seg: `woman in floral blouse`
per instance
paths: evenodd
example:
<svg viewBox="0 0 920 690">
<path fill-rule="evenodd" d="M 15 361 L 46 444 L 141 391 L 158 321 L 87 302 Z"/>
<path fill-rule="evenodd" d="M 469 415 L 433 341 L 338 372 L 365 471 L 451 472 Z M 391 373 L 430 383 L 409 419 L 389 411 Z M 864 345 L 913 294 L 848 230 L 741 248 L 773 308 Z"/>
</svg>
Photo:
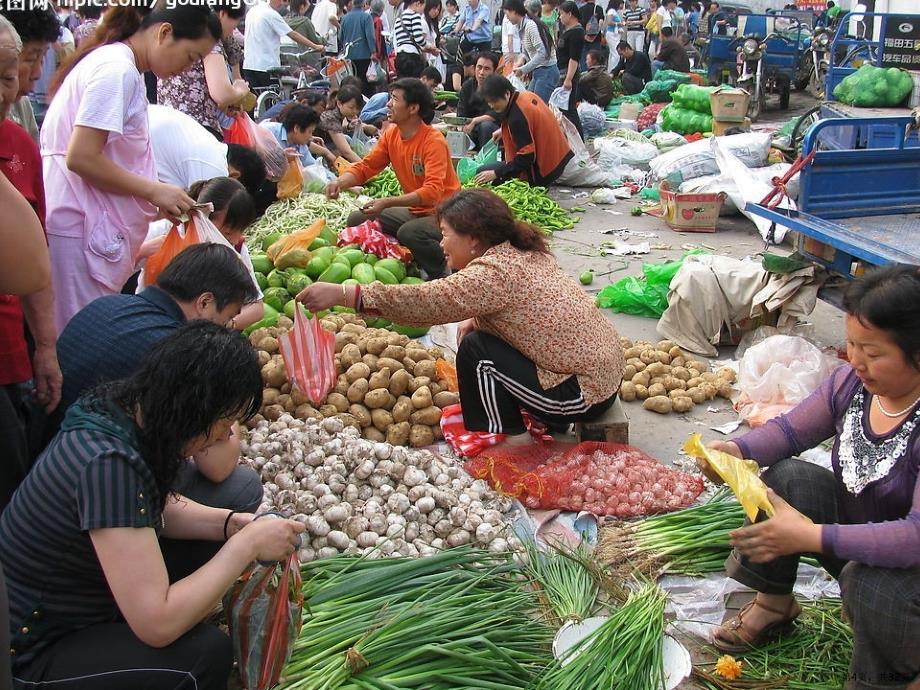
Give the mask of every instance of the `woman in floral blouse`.
<svg viewBox="0 0 920 690">
<path fill-rule="evenodd" d="M 624 372 L 623 353 L 617 331 L 575 280 L 561 270 L 536 227 L 515 221 L 507 204 L 486 188 L 461 190 L 442 203 L 436 211 L 443 238 L 441 244 L 453 273 L 445 278 L 421 284 L 344 286 L 321 283 L 310 285 L 296 297 L 314 312 L 337 305 L 353 306 L 360 313 L 378 315 L 406 325 L 427 326 L 460 321 L 459 344 L 456 361 L 464 423 L 468 430 L 509 434 L 508 444 L 530 443 L 521 414 L 522 408 L 555 427 L 599 417 L 613 404 Z"/>
<path fill-rule="evenodd" d="M 240 67 L 243 55 L 241 45 L 233 37 L 234 32 L 245 14 L 244 0 L 217 0 L 213 5 L 213 10 L 219 15 L 224 38 L 217 43 L 211 53 L 179 75 L 165 79 L 159 79 L 157 90 L 158 103 L 186 113 L 214 134 L 218 139 L 223 140 L 222 125 L 224 120 L 223 111 L 237 105 L 249 92 L 249 86 L 240 76 Z"/>
</svg>

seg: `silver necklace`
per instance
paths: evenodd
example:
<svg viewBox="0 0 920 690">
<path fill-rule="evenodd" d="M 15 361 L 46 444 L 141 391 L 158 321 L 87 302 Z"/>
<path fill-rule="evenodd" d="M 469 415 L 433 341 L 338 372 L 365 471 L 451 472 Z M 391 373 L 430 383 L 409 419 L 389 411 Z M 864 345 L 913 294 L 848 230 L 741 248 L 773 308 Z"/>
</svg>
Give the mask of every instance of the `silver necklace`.
<svg viewBox="0 0 920 690">
<path fill-rule="evenodd" d="M 898 418 L 903 416 L 914 408 L 920 400 L 920 397 L 916 398 L 909 406 L 902 410 L 897 412 L 890 412 L 884 408 L 878 395 L 874 396 L 874 400 L 879 411 L 885 416 L 889 418 Z"/>
</svg>

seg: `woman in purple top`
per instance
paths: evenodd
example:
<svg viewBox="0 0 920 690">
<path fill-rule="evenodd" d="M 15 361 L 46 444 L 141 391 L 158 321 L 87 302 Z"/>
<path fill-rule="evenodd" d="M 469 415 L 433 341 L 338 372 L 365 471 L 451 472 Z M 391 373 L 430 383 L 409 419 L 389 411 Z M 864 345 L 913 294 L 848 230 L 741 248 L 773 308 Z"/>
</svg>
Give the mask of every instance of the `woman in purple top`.
<svg viewBox="0 0 920 690">
<path fill-rule="evenodd" d="M 846 689 L 904 688 L 920 677 L 920 488 L 917 481 L 920 462 L 920 268 L 896 266 L 879 269 L 853 283 L 845 296 L 847 352 L 850 366 L 840 366 L 822 386 L 793 410 L 732 441 L 710 443 L 710 447 L 741 457 L 752 458 L 767 469 L 763 474 L 777 515 L 732 532 L 733 552 L 725 565 L 730 576 L 758 592 L 754 600 L 714 633 L 714 644 L 725 651 L 740 652 L 762 642 L 801 612 L 792 592 L 800 554 L 815 554 L 828 572 L 839 579 L 845 610 L 854 632 L 854 649 Z M 834 436 L 832 472 L 792 457 Z"/>
</svg>

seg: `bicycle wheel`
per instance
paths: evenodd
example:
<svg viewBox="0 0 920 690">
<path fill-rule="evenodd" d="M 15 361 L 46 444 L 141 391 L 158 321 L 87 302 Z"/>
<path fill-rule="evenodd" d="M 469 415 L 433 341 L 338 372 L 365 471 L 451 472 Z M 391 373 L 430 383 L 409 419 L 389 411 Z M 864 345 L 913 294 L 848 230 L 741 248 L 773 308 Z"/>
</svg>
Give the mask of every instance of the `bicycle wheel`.
<svg viewBox="0 0 920 690">
<path fill-rule="evenodd" d="M 791 145 L 797 156 L 801 152 L 802 144 L 806 133 L 811 126 L 822 119 L 820 114 L 822 106 L 818 105 L 807 111 L 800 117 L 792 131 L 791 137 Z"/>
<path fill-rule="evenodd" d="M 254 119 L 258 121 L 272 108 L 279 103 L 282 99 L 281 95 L 277 92 L 272 90 L 267 90 L 260 94 L 257 100 L 256 106 L 254 110 Z"/>
</svg>

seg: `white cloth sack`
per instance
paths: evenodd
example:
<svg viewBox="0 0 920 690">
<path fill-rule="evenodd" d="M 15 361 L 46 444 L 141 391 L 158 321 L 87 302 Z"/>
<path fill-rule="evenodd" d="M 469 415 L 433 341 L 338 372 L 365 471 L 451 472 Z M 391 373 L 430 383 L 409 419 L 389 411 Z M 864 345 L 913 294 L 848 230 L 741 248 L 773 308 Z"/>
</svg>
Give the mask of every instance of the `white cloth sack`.
<svg viewBox="0 0 920 690">
<path fill-rule="evenodd" d="M 755 168 L 766 165 L 771 143 L 771 135 L 767 133 L 758 133 L 754 132 L 699 140 L 661 154 L 650 162 L 650 169 L 655 179 L 662 180 L 672 173 L 679 172 L 683 180 L 687 180 L 708 175 L 718 174 L 720 170 L 715 158 L 715 153 L 709 142 L 716 142 L 739 158 L 746 167 Z"/>
<path fill-rule="evenodd" d="M 631 167 L 648 170 L 651 161 L 657 157 L 660 153 L 657 147 L 649 141 L 638 141 L 621 137 L 604 137 L 593 140 L 595 148 L 599 153 L 599 161 L 604 158 L 612 160 L 616 157 L 622 163 Z"/>
<path fill-rule="evenodd" d="M 764 199 L 773 188 L 772 184 L 760 181 L 739 158 L 721 146 L 717 138 L 713 138 L 710 143 L 720 170 L 722 174 L 734 180 L 736 190 L 728 191 L 729 197 L 740 212 L 754 222 L 760 235 L 765 241 L 769 241 L 772 227 L 772 242 L 780 245 L 789 229 L 785 226 L 775 225 L 769 220 L 745 210 L 746 203 L 757 203 Z M 794 200 L 785 197 L 777 206 L 781 209 L 795 209 L 796 205 Z"/>
<path fill-rule="evenodd" d="M 679 192 L 695 194 L 700 193 L 709 193 L 716 194 L 724 191 L 727 196 L 723 203 L 720 213 L 721 216 L 739 215 L 740 211 L 733 201 L 731 196 L 740 194 L 734 181 L 731 177 L 721 174 L 710 175 L 685 181 L 679 186 Z M 749 173 L 759 181 L 772 186 L 772 177 L 782 177 L 792 165 L 784 163 L 779 163 L 761 168 L 748 168 Z M 797 199 L 799 188 L 799 175 L 797 174 L 791 178 L 786 187 L 789 194 L 793 199 Z"/>
</svg>

